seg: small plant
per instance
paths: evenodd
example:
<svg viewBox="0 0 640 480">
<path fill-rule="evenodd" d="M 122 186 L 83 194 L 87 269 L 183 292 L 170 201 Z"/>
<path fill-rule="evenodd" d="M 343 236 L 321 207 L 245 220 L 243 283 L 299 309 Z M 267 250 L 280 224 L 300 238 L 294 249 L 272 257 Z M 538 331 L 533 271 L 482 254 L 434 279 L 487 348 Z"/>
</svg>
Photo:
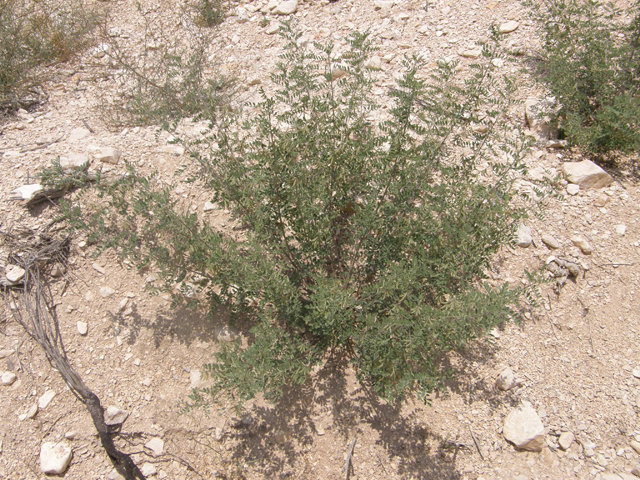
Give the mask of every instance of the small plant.
<svg viewBox="0 0 640 480">
<path fill-rule="evenodd" d="M 138 11 L 145 26 L 146 35 L 142 50 L 133 55 L 129 45 L 122 45 L 105 31 L 104 40 L 110 44 L 109 54 L 119 87 L 120 100 L 109 108 L 112 124 L 119 126 L 134 124 L 138 125 L 167 124 L 179 118 L 197 115 L 204 118 L 213 118 L 218 110 L 225 106 L 235 83 L 233 79 L 219 75 L 212 78 L 206 73 L 212 66 L 207 57 L 215 32 L 187 25 L 180 36 L 165 33 L 158 24 L 160 14 L 154 10 L 144 11 L 140 5 Z"/>
<path fill-rule="evenodd" d="M 194 17 L 196 24 L 202 27 L 213 27 L 219 25 L 224 21 L 227 9 L 224 0 L 198 0 L 194 3 L 190 4 L 191 8 L 195 14 Z"/>
<path fill-rule="evenodd" d="M 8 111 L 27 106 L 26 99 L 28 91 L 42 82 L 33 75 L 33 70 L 38 66 L 68 61 L 75 53 L 88 46 L 93 40 L 91 33 L 104 16 L 104 12 L 93 7 L 89 9 L 82 0 L 65 0 L 57 2 L 44 2 L 28 0 L 2 0 L 0 4 L 0 110 Z"/>
<path fill-rule="evenodd" d="M 597 154 L 606 154 L 613 151 L 630 152 L 640 150 L 640 56 L 639 52 L 640 20 L 637 1 L 626 13 L 618 10 L 611 4 L 593 0 L 546 0 L 542 2 L 530 2 L 534 17 L 538 20 L 542 41 L 540 57 L 535 64 L 535 71 L 559 102 L 560 108 L 555 119 L 556 125 L 570 142 Z"/>
<path fill-rule="evenodd" d="M 405 60 L 405 74 L 387 97 L 388 111 L 373 102 L 374 73 L 364 66 L 373 48 L 367 34 L 352 34 L 348 51 L 338 56 L 331 45 L 300 46 L 299 35 L 286 24 L 282 32 L 289 41 L 274 79 L 278 89 L 273 98 L 265 93 L 251 116 L 235 111 L 217 119 L 209 137 L 202 140 L 194 179 L 211 189 L 216 201 L 228 205 L 242 225 L 243 238 L 237 241 L 210 226 L 171 195 L 172 187 L 134 173 L 104 190 L 104 204 L 85 214 L 80 207 L 66 207 L 73 227 L 88 231 L 101 248 L 116 248 L 142 266 L 156 264 L 171 287 L 194 283 L 208 295 L 212 313 L 222 306 L 246 326 L 248 343 L 223 344 L 215 362 L 205 366 L 214 386 L 192 394 L 192 405 L 205 404 L 222 394 L 241 401 L 262 393 L 272 401 L 282 396 L 289 387 L 306 382 L 312 370 L 330 356 L 341 355 L 348 359 L 362 381 L 384 398 L 400 400 L 414 393 L 423 399 L 453 373 L 443 366 L 442 357 L 484 335 L 490 328 L 514 318 L 523 290 L 505 285 L 497 289 L 481 282 L 493 254 L 512 239 L 514 228 L 525 212 L 517 206 L 512 182 L 525 170 L 521 159 L 528 146 L 522 135 L 507 124 L 503 113 L 512 106 L 513 82 L 492 77 L 491 49 L 486 46 L 484 62 L 471 66 L 468 80 L 458 78 L 456 63 L 441 62 L 430 77 L 422 78 L 423 61 L 413 56 Z"/>
</svg>

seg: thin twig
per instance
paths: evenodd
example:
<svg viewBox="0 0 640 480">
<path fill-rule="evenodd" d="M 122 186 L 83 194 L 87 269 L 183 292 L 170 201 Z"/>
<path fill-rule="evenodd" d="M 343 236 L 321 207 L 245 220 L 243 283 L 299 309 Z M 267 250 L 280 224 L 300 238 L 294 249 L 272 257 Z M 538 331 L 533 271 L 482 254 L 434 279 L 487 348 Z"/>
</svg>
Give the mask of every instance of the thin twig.
<svg viewBox="0 0 640 480">
<path fill-rule="evenodd" d="M 481 449 L 480 444 L 473 431 L 470 425 L 469 426 L 469 430 L 472 438 L 474 442 L 478 452 L 484 462 L 485 459 Z"/>
<path fill-rule="evenodd" d="M 353 437 L 355 438 L 351 441 L 345 462 L 345 464 L 341 471 L 346 473 L 345 474 L 345 480 L 348 480 L 352 466 L 351 460 L 356 441 L 357 441 L 357 437 Z"/>
</svg>

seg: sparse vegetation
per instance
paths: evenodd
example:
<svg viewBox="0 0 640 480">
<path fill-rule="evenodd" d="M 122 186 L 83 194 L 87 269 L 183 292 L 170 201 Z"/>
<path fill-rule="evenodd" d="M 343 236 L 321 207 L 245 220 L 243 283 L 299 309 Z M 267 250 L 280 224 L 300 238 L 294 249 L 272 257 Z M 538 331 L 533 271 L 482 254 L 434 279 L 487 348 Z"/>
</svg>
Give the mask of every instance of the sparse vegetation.
<svg viewBox="0 0 640 480">
<path fill-rule="evenodd" d="M 91 34 L 105 14 L 95 7 L 88 8 L 83 0 L 65 0 L 57 2 L 43 2 L 31 0 L 1 0 L 0 5 L 0 110 L 5 112 L 29 106 L 29 98 L 33 97 L 32 90 L 42 82 L 41 74 L 35 75 L 35 69 L 40 66 L 67 61 L 75 54 L 91 43 L 94 38 Z"/>
<path fill-rule="evenodd" d="M 629 152 L 640 150 L 640 19 L 637 1 L 629 11 L 618 10 L 611 4 L 593 0 L 547 0 L 540 3 L 532 2 L 534 15 L 538 21 L 542 40 L 540 55 L 535 64 L 536 73 L 558 100 L 560 107 L 555 121 L 562 134 L 571 142 L 593 153 L 604 155 L 614 151 Z"/>
</svg>

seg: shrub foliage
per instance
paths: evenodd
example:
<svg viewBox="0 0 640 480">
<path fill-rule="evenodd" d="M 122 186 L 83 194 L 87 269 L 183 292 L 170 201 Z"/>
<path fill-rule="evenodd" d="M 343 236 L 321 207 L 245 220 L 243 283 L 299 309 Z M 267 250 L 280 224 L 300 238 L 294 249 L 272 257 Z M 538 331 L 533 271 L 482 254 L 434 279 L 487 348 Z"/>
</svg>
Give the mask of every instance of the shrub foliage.
<svg viewBox="0 0 640 480">
<path fill-rule="evenodd" d="M 490 48 L 485 47 L 485 59 L 470 68 L 470 77 L 460 80 L 456 63 L 440 62 L 429 77 L 421 75 L 425 66 L 420 58 L 406 58 L 404 75 L 382 100 L 388 108 L 374 103 L 375 73 L 366 67 L 373 48 L 367 34 L 352 34 L 348 50 L 339 56 L 332 45 L 303 46 L 299 34 L 286 25 L 282 31 L 289 41 L 273 79 L 278 89 L 244 112 L 232 112 L 218 120 L 201 144 L 194 146 L 197 172 L 193 179 L 209 187 L 216 201 L 228 206 L 241 224 L 240 239 L 234 239 L 201 221 L 172 196 L 172 187 L 131 172 L 125 179 L 102 189 L 108 201 L 99 208 L 66 207 L 73 226 L 85 230 L 104 248 L 115 247 L 142 265 L 156 264 L 170 285 L 197 286 L 207 293 L 212 312 L 223 305 L 249 329 L 241 340 L 221 346 L 216 361 L 204 367 L 214 384 L 192 396 L 195 405 L 222 394 L 243 400 L 262 392 L 270 400 L 278 399 L 290 386 L 303 383 L 330 354 L 348 357 L 360 380 L 385 398 L 398 400 L 413 392 L 423 397 L 442 385 L 450 371 L 443 367 L 443 356 L 482 336 L 491 328 L 511 318 L 524 290 L 505 285 L 496 289 L 481 282 L 492 255 L 512 238 L 514 226 L 525 214 L 516 205 L 513 182 L 523 170 L 522 156 L 528 146 L 521 135 L 506 125 L 514 85 L 507 79 L 493 78 Z"/>
<path fill-rule="evenodd" d="M 545 0 L 541 2 L 531 2 L 534 14 L 539 23 L 542 41 L 542 47 L 536 69 L 539 76 L 558 99 L 561 107 L 555 120 L 569 141 L 595 153 L 602 154 L 612 151 L 637 151 L 640 147 L 640 20 L 637 1 L 629 11 L 618 10 L 611 4 L 593 0 Z"/>
</svg>

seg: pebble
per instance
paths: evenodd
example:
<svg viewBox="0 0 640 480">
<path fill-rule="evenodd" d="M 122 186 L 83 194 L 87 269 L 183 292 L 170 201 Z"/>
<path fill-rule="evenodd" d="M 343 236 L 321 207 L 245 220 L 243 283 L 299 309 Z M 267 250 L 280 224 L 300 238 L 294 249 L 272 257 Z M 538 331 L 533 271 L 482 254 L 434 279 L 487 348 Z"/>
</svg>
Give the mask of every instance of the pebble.
<svg viewBox="0 0 640 480">
<path fill-rule="evenodd" d="M 124 477 L 118 473 L 118 472 L 115 468 L 111 470 L 111 472 L 107 475 L 107 479 L 110 480 L 126 480 L 125 477 Z"/>
<path fill-rule="evenodd" d="M 558 440 L 558 443 L 563 450 L 568 450 L 571 446 L 575 439 L 574 433 L 570 432 L 562 432 Z"/>
<path fill-rule="evenodd" d="M 43 395 L 39 397 L 38 402 L 38 406 L 41 410 L 46 408 L 50 403 L 53 399 L 57 393 L 53 390 L 47 390 Z"/>
<path fill-rule="evenodd" d="M 502 34 L 505 34 L 510 33 L 514 31 L 519 27 L 519 23 L 516 21 L 509 21 L 499 25 L 498 32 Z"/>
<path fill-rule="evenodd" d="M 153 451 L 155 457 L 162 455 L 164 450 L 164 442 L 161 438 L 155 437 L 145 444 L 145 447 Z"/>
<path fill-rule="evenodd" d="M 4 359 L 4 358 L 8 357 L 14 353 L 14 350 L 8 349 L 3 349 L 1 350 L 0 351 L 0 359 Z"/>
<path fill-rule="evenodd" d="M 65 439 L 73 440 L 77 436 L 77 432 L 74 430 L 70 430 L 72 431 L 67 431 L 64 435 Z"/>
<path fill-rule="evenodd" d="M 212 202 L 206 202 L 203 209 L 205 212 L 209 212 L 216 209 L 216 204 Z"/>
<path fill-rule="evenodd" d="M 85 300 L 86 302 L 90 302 L 93 301 L 94 297 L 94 296 L 93 292 L 89 291 L 87 291 L 85 295 Z"/>
<path fill-rule="evenodd" d="M 626 225 L 622 224 L 618 225 L 616 225 L 615 228 L 616 233 L 620 236 L 624 236 L 626 232 L 627 228 Z"/>
<path fill-rule="evenodd" d="M 571 238 L 572 243 L 576 246 L 579 247 L 584 254 L 587 255 L 591 254 L 593 251 L 593 249 L 587 240 L 580 236 L 576 235 Z"/>
<path fill-rule="evenodd" d="M 104 415 L 105 425 L 117 425 L 122 424 L 126 420 L 129 415 L 129 413 L 117 407 L 113 406 L 109 406 L 106 410 Z"/>
<path fill-rule="evenodd" d="M 200 385 L 202 376 L 201 371 L 194 369 L 189 372 L 190 374 L 190 384 L 191 388 L 198 388 Z"/>
<path fill-rule="evenodd" d="M 75 142 L 83 139 L 86 138 L 91 135 L 91 133 L 88 129 L 80 127 L 79 128 L 73 129 L 69 135 L 68 141 L 71 142 Z"/>
<path fill-rule="evenodd" d="M 98 264 L 94 262 L 92 265 L 92 268 L 99 273 L 104 275 L 106 272 L 106 271 L 103 267 Z"/>
<path fill-rule="evenodd" d="M 467 58 L 477 58 L 481 56 L 482 52 L 483 51 L 479 48 L 476 48 L 472 49 L 462 49 L 457 53 L 461 56 Z"/>
<path fill-rule="evenodd" d="M 545 438 L 545 433 L 544 426 L 538 415 L 529 402 L 524 402 L 508 414 L 504 421 L 503 430 L 503 434 L 506 440 L 513 444 L 518 448 L 525 450 L 540 452 L 544 446 Z"/>
<path fill-rule="evenodd" d="M 41 446 L 40 455 L 40 468 L 43 473 L 59 475 L 64 473 L 67 469 L 71 460 L 72 454 L 71 448 L 64 442 L 57 443 L 51 442 L 46 442 Z"/>
<path fill-rule="evenodd" d="M 9 265 L 5 268 L 6 276 L 7 280 L 12 283 L 16 283 L 21 281 L 24 277 L 25 273 L 26 273 L 24 269 L 18 266 Z"/>
<path fill-rule="evenodd" d="M 100 153 L 95 155 L 96 159 L 101 162 L 115 165 L 118 164 L 121 156 L 121 152 L 119 149 L 111 147 L 106 147 L 101 149 Z"/>
<path fill-rule="evenodd" d="M 59 163 L 61 168 L 65 170 L 83 170 L 89 166 L 89 157 L 84 154 L 69 154 L 68 156 L 64 156 L 60 157 Z"/>
<path fill-rule="evenodd" d="M 77 323 L 77 329 L 79 334 L 83 336 L 86 336 L 88 332 L 88 326 L 87 322 L 79 321 Z"/>
<path fill-rule="evenodd" d="M 574 196 L 578 194 L 580 190 L 580 186 L 575 184 L 571 184 L 571 183 L 567 185 L 566 190 L 568 194 Z"/>
<path fill-rule="evenodd" d="M 280 29 L 280 26 L 277 24 L 271 24 L 266 28 L 265 33 L 272 35 L 278 33 Z"/>
<path fill-rule="evenodd" d="M 559 243 L 554 237 L 548 234 L 546 234 L 541 237 L 542 242 L 546 245 L 551 249 L 556 249 L 560 248 L 560 244 Z"/>
<path fill-rule="evenodd" d="M 35 195 L 43 190 L 43 186 L 40 184 L 30 184 L 14 189 L 11 193 L 11 197 L 14 199 L 31 200 Z"/>
<path fill-rule="evenodd" d="M 105 298 L 109 297 L 115 293 L 115 291 L 113 288 L 109 287 L 102 287 L 99 289 L 99 293 L 101 297 Z"/>
<path fill-rule="evenodd" d="M 636 440 L 631 440 L 630 445 L 636 452 L 636 453 L 640 454 L 640 442 L 639 442 Z"/>
<path fill-rule="evenodd" d="M 633 369 L 632 373 L 634 377 L 639 378 L 640 378 L 640 366 L 637 366 L 637 367 Z"/>
<path fill-rule="evenodd" d="M 214 333 L 216 339 L 220 342 L 232 342 L 236 341 L 239 337 L 239 332 L 235 329 L 227 325 L 222 325 L 215 328 Z"/>
<path fill-rule="evenodd" d="M 15 373 L 11 372 L 4 372 L 1 377 L 1 384 L 9 386 L 16 382 L 17 377 Z"/>
<path fill-rule="evenodd" d="M 278 5 L 277 7 L 272 10 L 272 13 L 278 15 L 289 15 L 297 12 L 298 6 L 298 0 L 286 0 Z"/>
<path fill-rule="evenodd" d="M 523 224 L 520 224 L 516 232 L 516 241 L 518 246 L 522 248 L 526 248 L 530 246 L 533 240 L 532 237 L 532 232 L 530 227 Z"/>
<path fill-rule="evenodd" d="M 151 463 L 145 462 L 147 463 L 144 463 L 141 469 L 142 474 L 146 477 L 152 476 L 156 474 L 157 472 L 155 465 Z"/>
<path fill-rule="evenodd" d="M 496 383 L 497 388 L 503 391 L 507 391 L 514 387 L 516 381 L 515 376 L 513 372 L 510 368 L 506 368 L 497 378 Z"/>
</svg>

